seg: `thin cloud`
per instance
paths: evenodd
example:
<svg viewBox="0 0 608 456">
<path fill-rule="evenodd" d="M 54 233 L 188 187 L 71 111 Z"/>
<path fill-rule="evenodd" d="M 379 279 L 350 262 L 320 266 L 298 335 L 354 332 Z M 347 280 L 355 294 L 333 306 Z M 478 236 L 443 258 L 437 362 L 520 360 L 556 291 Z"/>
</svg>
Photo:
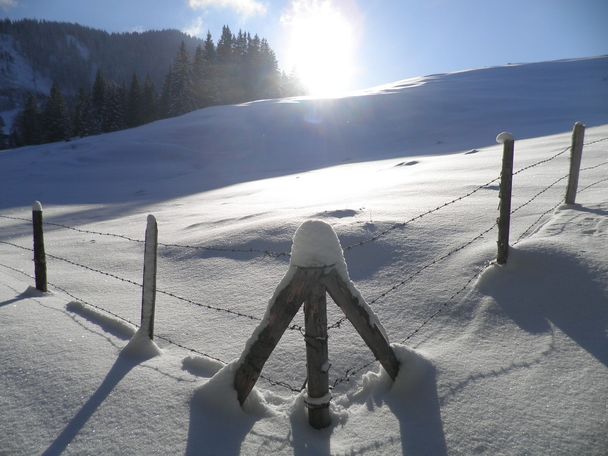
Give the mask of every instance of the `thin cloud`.
<svg viewBox="0 0 608 456">
<path fill-rule="evenodd" d="M 16 7 L 17 5 L 17 1 L 15 0 L 0 0 L 0 8 L 6 11 L 13 7 Z"/>
<path fill-rule="evenodd" d="M 204 25 L 203 18 L 199 16 L 194 21 L 191 25 L 181 30 L 185 33 L 191 36 L 197 37 L 201 37 L 203 34 L 205 30 L 204 29 Z"/>
<path fill-rule="evenodd" d="M 232 9 L 240 15 L 245 17 L 259 15 L 264 16 L 267 12 L 267 5 L 256 0 L 188 0 L 189 6 L 193 9 L 223 8 Z"/>
</svg>

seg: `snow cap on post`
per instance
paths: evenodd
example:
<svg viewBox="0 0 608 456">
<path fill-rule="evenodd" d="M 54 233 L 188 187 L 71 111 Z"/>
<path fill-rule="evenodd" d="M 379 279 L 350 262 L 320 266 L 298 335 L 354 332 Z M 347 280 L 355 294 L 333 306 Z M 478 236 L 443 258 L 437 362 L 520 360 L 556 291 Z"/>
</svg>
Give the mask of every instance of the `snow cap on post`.
<svg viewBox="0 0 608 456">
<path fill-rule="evenodd" d="M 38 201 L 34 201 L 34 202 L 32 205 L 32 209 L 33 211 L 42 212 L 42 206 L 40 202 Z"/>
<path fill-rule="evenodd" d="M 291 254 L 291 265 L 298 267 L 328 267 L 332 266 L 347 277 L 346 268 L 346 264 L 342 248 L 337 236 L 331 225 L 321 220 L 307 220 L 297 230 L 294 236 Z"/>
<path fill-rule="evenodd" d="M 499 133 L 496 138 L 496 142 L 500 144 L 504 144 L 507 141 L 513 141 L 514 139 L 513 135 L 509 132 L 504 131 L 500 133 Z"/>
</svg>

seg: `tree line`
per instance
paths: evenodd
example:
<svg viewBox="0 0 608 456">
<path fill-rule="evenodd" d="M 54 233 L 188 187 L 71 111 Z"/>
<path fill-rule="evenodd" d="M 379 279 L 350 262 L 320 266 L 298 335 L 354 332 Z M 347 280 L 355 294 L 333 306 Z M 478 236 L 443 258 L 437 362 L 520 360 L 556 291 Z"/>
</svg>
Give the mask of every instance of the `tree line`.
<svg viewBox="0 0 608 456">
<path fill-rule="evenodd" d="M 8 142 L 10 147 L 39 144 L 131 128 L 160 119 L 176 116 L 198 109 L 215 105 L 238 103 L 259 99 L 298 95 L 303 91 L 296 79 L 279 71 L 276 57 L 267 40 L 243 31 L 233 34 L 228 26 L 224 26 L 217 45 L 209 32 L 204 41 L 196 47 L 193 55 L 189 54 L 183 41 L 180 46 L 159 91 L 149 75 L 142 79 L 134 72 L 129 82 L 118 82 L 107 78 L 101 70 L 97 71 L 96 76 L 90 87 L 82 87 L 75 96 L 65 96 L 58 83 L 53 83 L 48 98 L 28 92 L 23 108 L 16 118 Z"/>
</svg>

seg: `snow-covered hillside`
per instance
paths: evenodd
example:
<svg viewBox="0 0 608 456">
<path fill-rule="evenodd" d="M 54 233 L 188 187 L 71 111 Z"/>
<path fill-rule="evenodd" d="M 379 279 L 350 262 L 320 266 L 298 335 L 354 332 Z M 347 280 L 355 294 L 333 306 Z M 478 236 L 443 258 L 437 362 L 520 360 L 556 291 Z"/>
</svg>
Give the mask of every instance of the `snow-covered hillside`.
<svg viewBox="0 0 608 456">
<path fill-rule="evenodd" d="M 212 108 L 124 132 L 0 153 L 0 430 L 0 447 L 5 454 L 416 454 L 605 454 L 608 449 L 606 403 L 608 395 L 608 199 L 608 57 L 486 69 L 410 80 L 333 100 L 287 99 Z M 288 330 L 271 357 L 244 411 L 239 408 L 225 363 L 238 358 L 288 267 L 292 236 L 299 225 L 310 218 L 330 222 L 343 245 L 350 277 L 377 315 L 403 364 L 393 385 L 354 330 L 330 301 L 328 308 L 333 427 L 314 432 L 307 424 L 303 393 L 296 392 L 305 381 L 305 340 L 298 330 Z M 133 335 L 140 316 L 143 237 L 148 213 L 157 216 L 160 240 L 156 332 L 161 354 L 146 360 L 119 355 Z M 509 129 L 516 137 L 511 255 L 506 266 L 494 265 L 501 145 L 493 144 L 497 132 Z M 50 293 L 44 295 L 32 289 L 30 209 L 33 199 L 43 203 Z M 587 124 L 577 206 L 563 206 L 572 123 L 580 120 Z M 303 325 L 301 312 L 293 323 Z"/>
<path fill-rule="evenodd" d="M 50 79 L 34 69 L 11 35 L 0 34 L 0 115 L 5 123 L 4 134 L 9 134 L 15 118 L 19 110 L 22 106 L 27 92 L 49 94 L 52 83 Z"/>
</svg>

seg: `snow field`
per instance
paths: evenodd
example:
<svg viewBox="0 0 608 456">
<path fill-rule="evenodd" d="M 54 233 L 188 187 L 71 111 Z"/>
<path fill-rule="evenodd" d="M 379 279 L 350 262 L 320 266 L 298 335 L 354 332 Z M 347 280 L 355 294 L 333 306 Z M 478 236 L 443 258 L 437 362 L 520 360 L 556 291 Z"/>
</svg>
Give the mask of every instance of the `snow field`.
<svg viewBox="0 0 608 456">
<path fill-rule="evenodd" d="M 142 243 L 47 225 L 45 233 L 47 253 L 127 279 L 123 281 L 49 257 L 49 280 L 71 292 L 72 297 L 51 286 L 52 293 L 41 295 L 31 289 L 32 279 L 0 265 L 0 408 L 0 447 L 9 454 L 329 454 L 605 454 L 606 431 L 608 292 L 606 151 L 608 130 L 605 108 L 596 103 L 605 89 L 600 82 L 606 59 L 591 61 L 565 63 L 549 83 L 546 64 L 521 69 L 536 82 L 536 92 L 523 86 L 521 99 L 533 100 L 518 113 L 480 109 L 499 84 L 491 78 L 513 72 L 513 68 L 423 78 L 419 84 L 375 90 L 371 95 L 318 102 L 314 124 L 297 122 L 291 114 L 306 113 L 316 102 L 309 100 L 271 101 L 207 110 L 126 132 L 0 154 L 1 215 L 28 219 L 33 200 L 41 200 L 46 222 L 143 239 L 147 214 L 155 214 L 159 227 L 158 289 L 193 300 L 201 306 L 161 293 L 157 295 L 156 334 L 220 359 L 228 365 L 156 338 L 159 353 L 141 353 L 141 339 L 134 338 L 135 356 L 121 356 L 136 328 L 88 304 L 97 305 L 138 324 L 141 288 L 143 254 Z M 341 242 L 349 276 L 383 325 L 405 368 L 392 386 L 376 362 L 356 372 L 333 390 L 332 427 L 320 432 L 308 428 L 303 396 L 261 379 L 243 411 L 230 387 L 230 374 L 294 257 L 261 255 L 257 250 L 289 253 L 296 228 L 310 219 L 327 221 Z M 572 121 L 582 119 L 588 122 L 577 206 L 562 206 L 565 181 L 543 190 L 568 172 L 568 152 L 514 175 L 513 192 L 512 242 L 527 233 L 512 249 L 507 266 L 488 264 L 496 252 L 496 230 L 477 237 L 496 222 L 499 175 L 502 145 L 487 145 L 505 128 L 515 135 L 515 171 L 554 156 L 569 145 Z M 330 330 L 330 383 L 374 359 L 348 322 Z M 262 374 L 299 388 L 305 377 L 305 346 L 299 331 L 286 331 Z M 0 217 L 0 241 L 31 247 L 30 223 Z M 0 242 L 0 264 L 31 273 L 30 252 Z M 295 261 L 308 265 L 311 243 L 323 262 L 338 256 L 334 244 L 310 242 Z M 460 108 L 452 123 L 432 109 L 448 93 L 458 93 L 448 104 Z M 569 79 L 590 83 L 573 97 Z M 336 322 L 342 315 L 330 300 L 328 322 Z M 407 143 L 396 127 L 416 132 Z M 219 127 L 215 137 L 202 135 L 210 125 Z M 431 210 L 473 191 L 471 195 L 435 211 Z M 404 110 L 404 99 L 414 104 L 420 112 Z M 227 309 L 256 319 L 219 311 L 204 305 Z M 235 133 L 234 128 L 249 130 L 250 137 Z M 303 325 L 301 313 L 293 323 Z"/>
</svg>

